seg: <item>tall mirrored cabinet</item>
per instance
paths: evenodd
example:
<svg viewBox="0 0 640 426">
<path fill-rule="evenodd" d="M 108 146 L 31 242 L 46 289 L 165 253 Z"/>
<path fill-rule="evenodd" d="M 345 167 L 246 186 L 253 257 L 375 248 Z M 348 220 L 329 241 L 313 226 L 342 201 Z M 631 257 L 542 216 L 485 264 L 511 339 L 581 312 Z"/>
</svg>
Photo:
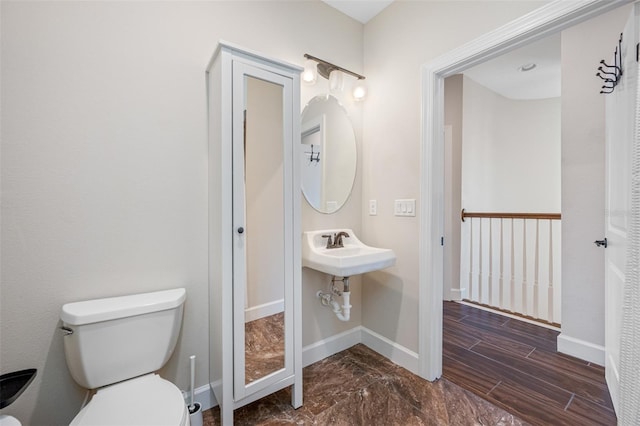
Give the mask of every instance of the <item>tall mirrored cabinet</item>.
<svg viewBox="0 0 640 426">
<path fill-rule="evenodd" d="M 210 344 L 210 382 L 221 411 L 222 425 L 233 425 L 233 410 L 288 386 L 292 386 L 292 404 L 296 409 L 302 405 L 301 280 L 300 241 L 300 110 L 299 67 L 243 49 L 221 41 L 207 69 L 209 136 L 209 242 Z"/>
</svg>

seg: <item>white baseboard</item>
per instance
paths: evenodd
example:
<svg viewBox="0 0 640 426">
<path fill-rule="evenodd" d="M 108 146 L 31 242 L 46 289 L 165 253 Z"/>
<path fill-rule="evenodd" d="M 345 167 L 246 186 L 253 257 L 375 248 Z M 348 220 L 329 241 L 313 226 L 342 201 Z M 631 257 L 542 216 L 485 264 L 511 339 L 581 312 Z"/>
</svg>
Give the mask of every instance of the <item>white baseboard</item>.
<svg viewBox="0 0 640 426">
<path fill-rule="evenodd" d="M 218 404 L 209 384 L 207 384 L 202 386 L 195 389 L 194 394 L 194 401 L 200 403 L 203 411 L 214 407 L 218 405 Z M 182 391 L 183 396 L 186 404 L 189 404 L 190 394 L 188 391 Z"/>
<path fill-rule="evenodd" d="M 359 343 L 361 343 L 395 363 L 417 375 L 419 368 L 419 359 L 418 354 L 402 346 L 373 331 L 362 326 L 358 326 L 346 331 L 314 343 L 303 348 L 303 367 L 307 366 L 351 347 Z"/>
<path fill-rule="evenodd" d="M 245 323 L 276 314 L 284 311 L 284 299 L 274 301 L 245 309 Z"/>
<path fill-rule="evenodd" d="M 467 298 L 467 288 L 461 288 L 459 289 L 450 289 L 450 300 L 456 301 L 460 301 Z"/>
<path fill-rule="evenodd" d="M 307 366 L 335 354 L 351 347 L 361 342 L 361 326 L 358 326 L 351 329 L 330 337 L 311 344 L 304 347 L 302 353 L 303 367 Z"/>
<path fill-rule="evenodd" d="M 400 345 L 373 331 L 361 326 L 357 326 L 351 329 L 306 346 L 302 350 L 303 367 L 307 366 L 351 347 L 361 342 L 371 349 L 411 372 L 418 374 L 419 361 L 416 353 Z M 219 405 L 218 404 L 209 384 L 196 388 L 193 399 L 201 404 L 203 411 Z M 189 392 L 183 391 L 186 403 L 188 403 Z"/>
<path fill-rule="evenodd" d="M 394 342 L 383 336 L 364 327 L 362 327 L 362 343 L 371 349 L 394 362 L 395 363 L 417 375 L 419 375 L 419 358 L 418 354 L 410 350 L 405 347 Z"/>
<path fill-rule="evenodd" d="M 573 356 L 580 359 L 597 364 L 597 365 L 604 366 L 605 362 L 605 350 L 604 346 L 594 344 L 582 340 L 567 336 L 561 333 L 557 339 L 558 352 Z"/>
</svg>

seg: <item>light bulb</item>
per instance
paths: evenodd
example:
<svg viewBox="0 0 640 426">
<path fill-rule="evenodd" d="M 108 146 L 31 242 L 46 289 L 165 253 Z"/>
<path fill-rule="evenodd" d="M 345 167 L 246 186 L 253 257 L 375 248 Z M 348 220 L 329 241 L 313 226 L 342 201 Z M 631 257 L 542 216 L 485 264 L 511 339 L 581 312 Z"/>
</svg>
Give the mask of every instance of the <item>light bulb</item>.
<svg viewBox="0 0 640 426">
<path fill-rule="evenodd" d="M 301 78 L 304 83 L 309 85 L 313 85 L 316 81 L 317 77 L 317 69 L 316 62 L 310 59 L 305 62 L 305 63 Z"/>
<path fill-rule="evenodd" d="M 352 92 L 353 97 L 355 101 L 360 101 L 364 100 L 367 94 L 367 89 L 366 85 L 362 79 L 358 79 L 354 85 Z"/>
<path fill-rule="evenodd" d="M 343 89 L 344 85 L 343 74 L 341 71 L 337 70 L 332 70 L 329 76 L 329 83 L 330 91 L 333 92 L 341 92 Z"/>
</svg>

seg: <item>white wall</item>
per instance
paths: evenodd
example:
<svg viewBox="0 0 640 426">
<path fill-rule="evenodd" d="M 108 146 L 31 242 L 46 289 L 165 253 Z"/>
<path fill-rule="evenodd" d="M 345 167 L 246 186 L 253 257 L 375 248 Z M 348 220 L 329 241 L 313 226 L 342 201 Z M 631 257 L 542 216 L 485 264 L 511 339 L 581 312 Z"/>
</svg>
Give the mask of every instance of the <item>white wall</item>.
<svg viewBox="0 0 640 426">
<path fill-rule="evenodd" d="M 57 329 L 60 308 L 65 302 L 184 286 L 188 290 L 183 328 L 176 352 L 162 374 L 183 389 L 188 387 L 189 355 L 197 355 L 197 387 L 208 382 L 207 132 L 205 70 L 219 38 L 301 65 L 306 52 L 362 72 L 362 25 L 318 1 L 238 2 L 5 2 L 1 2 L 2 164 L 2 259 L 0 371 L 5 372 L 38 367 L 38 376 L 28 389 L 5 413 L 17 416 L 27 425 L 69 424 L 85 394 L 72 380 L 65 365 L 61 336 Z M 317 308 L 314 293 L 318 283 L 326 280 L 306 272 L 303 293 L 305 299 L 304 334 L 307 344 L 350 325 L 332 324 L 331 313 Z M 360 227 L 360 185 L 352 198 L 336 216 L 319 215 L 305 205 L 302 228 L 346 226 Z M 359 139 L 361 120 L 359 107 L 350 105 Z M 303 104 L 321 88 L 303 88 Z M 352 325 L 359 325 L 359 313 L 354 309 Z M 355 290 L 351 300 L 359 301 L 359 289 Z"/>
<path fill-rule="evenodd" d="M 465 76 L 463 80 L 463 131 L 462 154 L 462 207 L 468 211 L 481 212 L 500 212 L 559 213 L 561 206 L 561 140 L 561 123 L 560 98 L 536 100 L 516 100 L 505 98 Z"/>
<path fill-rule="evenodd" d="M 542 2 L 480 2 L 470 1 L 442 2 L 412 2 L 402 1 L 393 3 L 365 26 L 365 73 L 370 88 L 368 98 L 364 106 L 365 117 L 363 153 L 363 203 L 372 198 L 378 200 L 378 216 L 369 216 L 363 211 L 362 227 L 364 240 L 371 245 L 392 248 L 397 256 L 396 266 L 377 273 L 365 274 L 363 278 L 363 305 L 362 322 L 364 326 L 413 351 L 418 350 L 418 267 L 419 263 L 418 218 L 423 209 L 418 199 L 417 217 L 393 217 L 393 200 L 403 198 L 419 198 L 419 177 L 421 97 L 420 66 L 443 53 L 514 19 L 540 6 Z"/>
<path fill-rule="evenodd" d="M 562 32 L 561 41 L 562 67 L 562 232 L 563 291 L 562 298 L 562 332 L 558 341 L 559 350 L 600 363 L 604 363 L 604 250 L 595 246 L 592 241 L 604 238 L 604 207 L 605 195 L 604 178 L 605 132 L 604 96 L 599 93 L 602 83 L 595 73 L 600 60 L 612 57 L 618 38 L 631 11 L 631 5 L 627 5 Z"/>
</svg>

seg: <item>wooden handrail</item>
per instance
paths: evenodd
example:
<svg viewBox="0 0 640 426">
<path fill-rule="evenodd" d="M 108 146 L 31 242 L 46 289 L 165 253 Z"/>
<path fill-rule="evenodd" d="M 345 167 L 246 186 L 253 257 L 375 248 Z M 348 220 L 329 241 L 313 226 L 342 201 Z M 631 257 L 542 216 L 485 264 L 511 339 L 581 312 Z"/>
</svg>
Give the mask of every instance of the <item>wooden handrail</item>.
<svg viewBox="0 0 640 426">
<path fill-rule="evenodd" d="M 536 219 L 557 220 L 561 219 L 561 213 L 514 213 L 482 212 L 466 212 L 465 209 L 462 209 L 461 214 L 461 219 L 463 223 L 466 218 L 497 218 L 520 219 Z"/>
</svg>

